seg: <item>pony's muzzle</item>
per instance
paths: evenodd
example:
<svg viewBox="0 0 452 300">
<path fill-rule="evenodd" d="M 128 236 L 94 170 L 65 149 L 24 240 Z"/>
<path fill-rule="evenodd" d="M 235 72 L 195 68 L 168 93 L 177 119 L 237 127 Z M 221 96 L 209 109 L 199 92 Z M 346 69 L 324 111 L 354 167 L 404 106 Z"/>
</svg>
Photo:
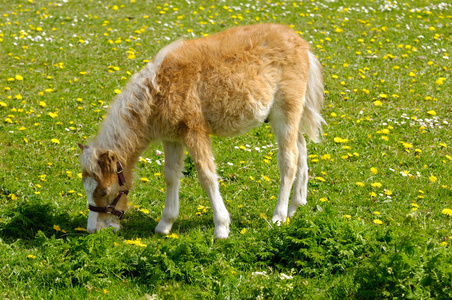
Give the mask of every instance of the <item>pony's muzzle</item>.
<svg viewBox="0 0 452 300">
<path fill-rule="evenodd" d="M 107 228 L 113 227 L 116 231 L 120 229 L 120 221 L 118 217 L 117 216 L 106 213 L 101 213 L 90 211 L 89 214 L 88 218 L 87 231 L 89 233 L 94 233 L 97 231 Z"/>
</svg>

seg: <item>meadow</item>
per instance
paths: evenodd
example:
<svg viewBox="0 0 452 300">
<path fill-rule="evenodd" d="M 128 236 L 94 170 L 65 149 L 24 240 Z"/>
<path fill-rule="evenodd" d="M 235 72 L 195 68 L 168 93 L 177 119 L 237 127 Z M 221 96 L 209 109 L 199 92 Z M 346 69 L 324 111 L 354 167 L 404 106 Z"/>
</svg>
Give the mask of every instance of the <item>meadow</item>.
<svg viewBox="0 0 452 300">
<path fill-rule="evenodd" d="M 300 1 L 248 0 L 217 1 L 65 0 L 0 0 L 0 296 L 4 299 L 405 299 L 452 299 L 452 134 L 452 90 L 451 86 L 452 4 L 441 0 Z M 121 232 L 107 230 L 90 235 L 86 233 L 87 201 L 81 180 L 78 141 L 85 144 L 95 136 L 113 98 L 125 85 L 162 47 L 179 38 L 189 39 L 210 35 L 233 26 L 266 22 L 283 23 L 290 26 L 309 42 L 323 66 L 325 86 L 324 125 L 322 143 L 308 145 L 309 183 L 308 205 L 299 208 L 294 218 L 279 227 L 270 224 L 279 189 L 279 173 L 276 161 L 278 146 L 267 123 L 240 137 L 212 140 L 223 197 L 232 219 L 230 239 L 214 240 L 212 214 L 208 198 L 199 184 L 192 160 L 187 156 L 180 194 L 181 212 L 169 236 L 158 236 L 153 233 L 163 209 L 165 190 L 163 174 L 164 153 L 160 144 L 150 145 L 137 164 L 135 186 L 129 197 L 132 207 L 123 218 Z"/>
</svg>

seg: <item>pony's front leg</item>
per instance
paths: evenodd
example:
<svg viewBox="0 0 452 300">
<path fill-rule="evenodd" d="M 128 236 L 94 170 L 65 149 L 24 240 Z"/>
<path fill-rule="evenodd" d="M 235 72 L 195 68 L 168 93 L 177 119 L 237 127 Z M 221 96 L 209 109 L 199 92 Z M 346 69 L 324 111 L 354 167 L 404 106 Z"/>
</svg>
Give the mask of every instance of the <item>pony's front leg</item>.
<svg viewBox="0 0 452 300">
<path fill-rule="evenodd" d="M 179 195 L 180 179 L 182 175 L 183 164 L 184 148 L 181 143 L 173 142 L 165 142 L 164 140 L 163 144 L 165 156 L 164 172 L 167 190 L 166 195 L 165 207 L 160 221 L 155 230 L 156 233 L 167 234 L 169 233 L 173 225 L 179 214 Z"/>
<path fill-rule="evenodd" d="M 219 185 L 211 150 L 210 139 L 207 133 L 202 133 L 191 131 L 185 136 L 185 143 L 194 161 L 200 183 L 207 194 L 210 200 L 212 208 L 215 227 L 214 235 L 216 239 L 224 239 L 229 237 L 229 231 L 230 217 L 222 199 L 219 189 Z"/>
</svg>

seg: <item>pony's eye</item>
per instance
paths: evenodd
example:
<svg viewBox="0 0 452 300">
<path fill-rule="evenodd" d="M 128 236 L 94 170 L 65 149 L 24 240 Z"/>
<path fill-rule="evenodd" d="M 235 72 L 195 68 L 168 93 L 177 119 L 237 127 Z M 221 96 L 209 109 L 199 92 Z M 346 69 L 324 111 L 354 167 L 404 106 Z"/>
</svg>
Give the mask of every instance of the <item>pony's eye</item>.
<svg viewBox="0 0 452 300">
<path fill-rule="evenodd" d="M 106 196 L 108 193 L 108 188 L 104 188 L 106 189 L 102 189 L 99 191 L 99 195 L 102 197 Z"/>
</svg>

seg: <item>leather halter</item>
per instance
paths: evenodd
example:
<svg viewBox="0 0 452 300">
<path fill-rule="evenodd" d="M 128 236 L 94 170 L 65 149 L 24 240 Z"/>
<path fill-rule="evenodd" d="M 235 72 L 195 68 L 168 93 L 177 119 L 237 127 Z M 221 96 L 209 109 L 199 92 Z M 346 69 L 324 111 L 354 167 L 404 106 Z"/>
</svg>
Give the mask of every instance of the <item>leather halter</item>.
<svg viewBox="0 0 452 300">
<path fill-rule="evenodd" d="M 130 190 L 119 190 L 118 194 L 114 199 L 112 203 L 104 207 L 99 207 L 89 204 L 89 210 L 93 211 L 94 212 L 107 213 L 112 214 L 122 219 L 123 215 L 124 215 L 125 211 L 121 210 L 117 210 L 115 207 L 122 195 L 128 195 L 129 191 Z M 117 164 L 117 173 L 120 187 L 125 185 L 126 183 L 125 177 L 124 177 L 122 164 L 118 161 Z"/>
</svg>

